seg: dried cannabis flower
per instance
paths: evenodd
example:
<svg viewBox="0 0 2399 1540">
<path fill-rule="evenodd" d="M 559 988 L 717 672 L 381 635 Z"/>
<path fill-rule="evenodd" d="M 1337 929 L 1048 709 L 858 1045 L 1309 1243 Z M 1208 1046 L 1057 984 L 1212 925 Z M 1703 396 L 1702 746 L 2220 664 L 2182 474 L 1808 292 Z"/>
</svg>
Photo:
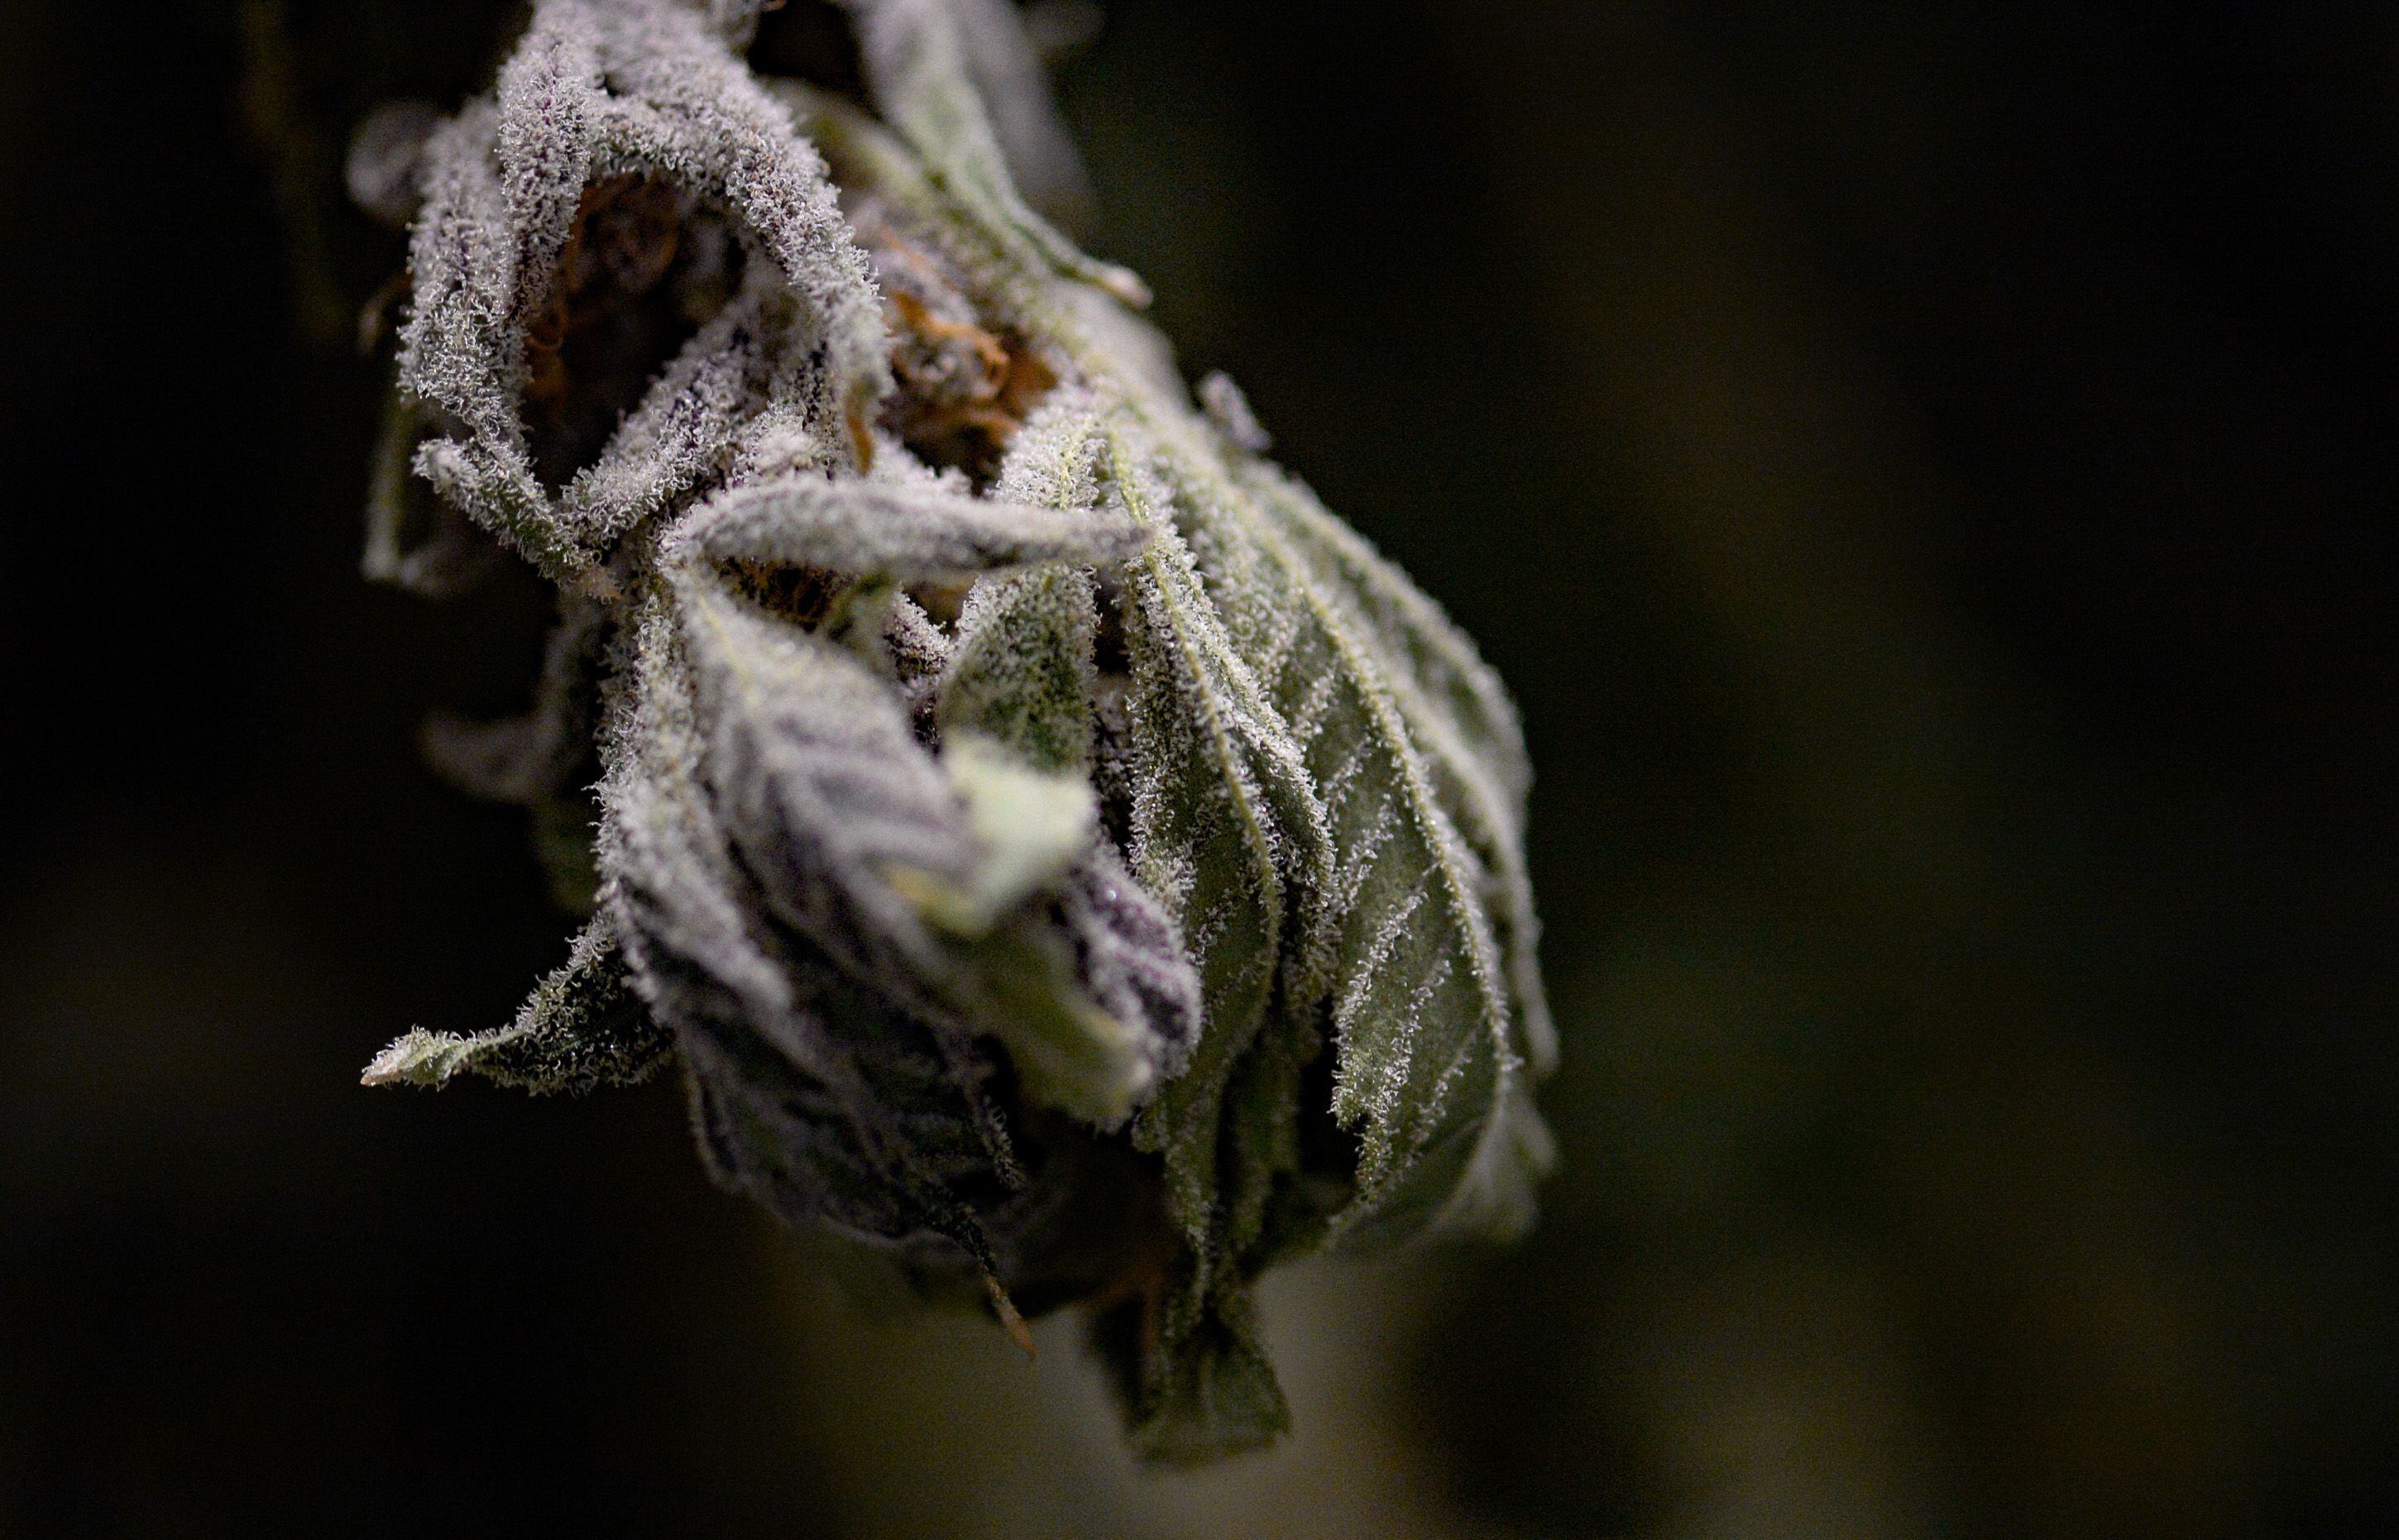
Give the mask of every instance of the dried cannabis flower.
<svg viewBox="0 0 2399 1540">
<path fill-rule="evenodd" d="M 1196 1462 L 1268 1441 L 1288 1421 L 1250 1305 L 1262 1269 L 1325 1244 L 1522 1227 L 1550 1149 L 1525 1082 L 1552 1060 L 1521 836 L 1528 772 L 1512 705 L 1466 638 L 1402 574 L 1260 453 L 1267 439 L 1230 381 L 1203 381 L 1195 412 L 1131 275 L 1084 257 L 1016 189 L 1075 182 L 1028 44 L 1000 0 L 847 0 L 871 108 L 752 69 L 757 0 L 542 0 L 493 94 L 444 121 L 413 107 L 371 116 L 350 163 L 361 204 L 413 225 L 398 386 L 371 507 L 368 574 L 430 595 L 467 587 L 509 547 L 559 585 L 562 615 L 528 719 L 434 727 L 436 763 L 476 790 L 534 807 L 562 894 L 592 918 L 510 1025 L 473 1037 L 411 1032 L 373 1060 L 367 1082 L 439 1086 L 463 1070 L 535 1090 L 585 1090 L 682 1064 L 702 1155 L 725 1185 L 890 1258 L 928 1291 L 979 1286 L 1001 1317 L 1087 1301 L 1145 1456 Z"/>
</svg>

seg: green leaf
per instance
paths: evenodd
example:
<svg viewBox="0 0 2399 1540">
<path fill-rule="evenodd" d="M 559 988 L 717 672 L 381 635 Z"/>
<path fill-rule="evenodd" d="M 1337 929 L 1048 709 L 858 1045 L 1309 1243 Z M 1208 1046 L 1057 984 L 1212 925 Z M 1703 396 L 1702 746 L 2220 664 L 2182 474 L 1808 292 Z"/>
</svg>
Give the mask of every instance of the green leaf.
<svg viewBox="0 0 2399 1540">
<path fill-rule="evenodd" d="M 1091 760 L 1093 671 L 1091 657 L 1097 619 L 1091 574 L 1073 567 L 1051 565 L 1005 578 L 980 580 L 969 594 L 957 625 L 958 640 L 938 696 L 937 718 L 945 733 L 970 729 L 1005 743 L 1037 766 L 1080 775 L 1088 771 Z"/>
<path fill-rule="evenodd" d="M 1258 1031 L 1285 973 L 1285 950 L 1307 922 L 1296 912 L 1328 863 L 1321 816 L 1299 755 L 1209 601 L 1190 550 L 1172 526 L 1165 493 L 1120 426 L 1105 430 L 1105 492 L 1151 534 L 1150 545 L 1124 572 L 1123 616 L 1132 670 L 1131 714 L 1138 777 L 1133 789 L 1131 865 L 1136 876 L 1173 914 L 1190 946 L 1206 1000 L 1206 1026 L 1191 1063 L 1143 1119 L 1136 1140 L 1166 1155 L 1171 1203 L 1203 1261 L 1217 1253 L 1218 1130 L 1226 1081 Z"/>
<path fill-rule="evenodd" d="M 461 1073 L 472 1073 L 501 1085 L 535 1092 L 581 1094 L 603 1086 L 630 1085 L 646 1079 L 668 1059 L 671 1038 L 652 1022 L 641 1001 L 625 987 L 625 965 L 613 933 L 604 922 L 595 921 L 576 936 L 568 962 L 544 978 L 510 1025 L 470 1036 L 413 1030 L 378 1054 L 361 1076 L 368 1086 L 404 1084 L 438 1088 Z"/>
<path fill-rule="evenodd" d="M 1357 1196 L 1334 1227 L 1350 1229 L 1389 1205 L 1416 1202 L 1415 1167 L 1430 1158 L 1445 1170 L 1447 1153 L 1463 1138 L 1475 1154 L 1455 1171 L 1460 1184 L 1434 1213 L 1443 1226 L 1509 1232 L 1526 1222 L 1545 1134 L 1511 1127 L 1530 1113 L 1515 1084 L 1525 1072 L 1489 897 L 1497 884 L 1460 833 L 1393 686 L 1403 678 L 1348 597 L 1324 583 L 1288 534 L 1202 449 L 1196 433 L 1176 435 L 1162 463 L 1176 482 L 1177 506 L 1231 636 L 1303 757 L 1331 832 L 1327 893 L 1333 931 L 1330 1024 L 1336 1051 L 1334 1115 L 1361 1137 Z"/>
<path fill-rule="evenodd" d="M 1116 1025 L 1116 1033 L 1088 1038 L 1118 1044 L 1117 1060 L 1086 1061 L 1081 1094 L 1074 1101 L 1104 1127 L 1115 1127 L 1161 1080 L 1177 1074 L 1200 1031 L 1200 986 L 1172 920 L 1133 879 L 1098 832 L 1087 773 L 1092 751 L 1095 610 L 1091 574 L 1081 570 L 1056 565 L 976 584 L 958 621 L 959 641 L 938 698 L 944 752 L 987 851 L 1003 843 L 1047 844 L 1062 861 L 1055 872 L 1024 885 L 1058 888 L 1057 920 L 1075 951 L 1070 968 L 1080 991 Z M 1023 471 L 1022 455 L 1002 477 L 997 494 L 1030 493 L 1055 507 L 1069 493 Z M 1037 435 L 1024 448 L 1040 453 Z"/>
<path fill-rule="evenodd" d="M 1132 1412 L 1137 1442 L 1162 1458 L 1195 1458 L 1267 1440 L 1284 1424 L 1280 1394 L 1249 1327 L 1250 1251 L 1263 1220 L 1263 1196 L 1296 1163 L 1293 1142 L 1245 1138 L 1255 1111 L 1227 1099 L 1278 999 L 1308 999 L 1321 991 L 1321 956 L 1314 941 L 1331 859 L 1323 817 L 1295 746 L 1217 615 L 1190 549 L 1171 524 L 1171 503 L 1129 424 L 1115 418 L 1098 433 L 1100 489 L 1152 534 L 1149 545 L 1123 572 L 1122 615 L 1131 667 L 1132 866 L 1143 885 L 1163 902 L 1186 939 L 1206 1002 L 1201 1034 L 1183 1073 L 1167 1084 L 1135 1127 L 1136 1144 L 1163 1155 L 1170 1212 L 1183 1228 L 1188 1250 L 1133 1377 L 1139 1388 Z M 1296 1106 L 1267 1113 L 1296 1118 Z"/>
<path fill-rule="evenodd" d="M 1525 853 L 1524 804 L 1532 776 L 1518 714 L 1504 686 L 1468 637 L 1405 574 L 1318 501 L 1303 483 L 1262 461 L 1240 466 L 1240 481 L 1255 498 L 1256 507 L 1308 562 L 1321 587 L 1343 599 L 1380 663 L 1383 679 L 1433 774 L 1439 799 L 1491 877 L 1494 925 L 1525 1040 L 1523 1048 L 1536 1075 L 1547 1073 L 1557 1061 L 1556 1037 L 1538 964 L 1538 925 Z"/>
<path fill-rule="evenodd" d="M 1263 1344 L 1253 1302 L 1244 1290 L 1219 1293 L 1205 1318 L 1185 1332 L 1143 1380 L 1137 1322 L 1105 1320 L 1095 1323 L 1095 1342 L 1121 1378 L 1133 1382 L 1125 1387 L 1132 1409 L 1127 1436 L 1143 1459 L 1168 1466 L 1198 1466 L 1269 1445 L 1290 1430 L 1290 1411 Z"/>
<path fill-rule="evenodd" d="M 1147 304 L 1148 291 L 1130 270 L 1091 260 L 1024 204 L 1011 177 L 987 106 L 969 66 L 971 52 L 961 20 L 1006 24 L 1005 13 L 979 6 L 964 19 L 949 0 L 843 0 L 854 19 L 869 87 L 877 108 L 909 142 L 937 183 L 983 229 L 1014 248 L 1019 263 L 1038 264 L 1100 287 L 1136 305 Z"/>
</svg>

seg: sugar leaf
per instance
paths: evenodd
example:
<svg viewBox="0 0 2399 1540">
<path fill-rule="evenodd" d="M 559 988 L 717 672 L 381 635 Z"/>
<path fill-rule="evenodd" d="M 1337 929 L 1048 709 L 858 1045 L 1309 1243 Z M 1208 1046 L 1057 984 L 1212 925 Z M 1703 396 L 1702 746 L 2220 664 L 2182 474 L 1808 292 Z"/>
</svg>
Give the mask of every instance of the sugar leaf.
<svg viewBox="0 0 2399 1540">
<path fill-rule="evenodd" d="M 670 1055 L 671 1044 L 625 985 L 623 959 L 608 925 L 595 921 L 576 937 L 568 962 L 544 979 L 509 1025 L 470 1036 L 412 1030 L 375 1057 L 361 1076 L 367 1086 L 407 1084 L 438 1088 L 461 1073 L 472 1073 L 497 1084 L 541 1093 L 580 1094 L 603 1086 L 638 1083 L 656 1072 Z"/>
<path fill-rule="evenodd" d="M 454 417 L 466 436 L 429 440 L 415 454 L 418 473 L 552 575 L 565 579 L 590 567 L 623 525 L 688 475 L 714 403 L 703 380 L 665 381 L 650 409 L 636 415 L 613 459 L 562 507 L 535 473 L 522 415 L 529 331 L 544 305 L 587 187 L 602 177 L 648 175 L 685 187 L 729 213 L 779 272 L 825 363 L 827 390 L 858 457 L 867 454 L 866 419 L 889 383 L 880 307 L 813 149 L 793 131 L 788 113 L 696 13 L 671 0 L 542 0 L 491 101 L 471 106 L 429 137 L 411 260 L 415 290 L 400 353 L 402 387 Z M 725 344 L 712 339 L 695 358 L 690 374 L 701 374 Z M 676 430 L 676 402 L 691 423 Z M 737 313 L 729 330 L 757 318 Z"/>
<path fill-rule="evenodd" d="M 1144 535 L 1129 521 L 1094 515 L 1020 507 L 961 494 L 935 484 L 880 483 L 853 478 L 835 481 L 805 470 L 718 493 L 677 530 L 672 549 L 709 559 L 801 565 L 914 582 L 969 577 L 984 570 L 1066 561 L 1115 564 L 1139 547 Z"/>
<path fill-rule="evenodd" d="M 1098 839 L 1097 812 L 1088 782 L 1081 776 L 1043 769 L 987 736 L 961 731 L 948 736 L 940 760 L 960 799 L 979 855 L 967 885 L 918 887 L 920 908 L 951 933 L 970 938 L 983 935 L 1006 913 L 1037 892 L 1053 889 Z"/>
<path fill-rule="evenodd" d="M 992 235 L 1022 251 L 1026 259 L 1105 289 L 1136 306 L 1147 304 L 1148 292 L 1136 276 L 1123 268 L 1091 260 L 1025 205 L 1016 188 L 969 59 L 972 53 L 994 61 L 1017 44 L 988 41 L 971 50 L 967 35 L 1020 24 L 998 6 L 953 0 L 844 0 L 854 20 L 871 90 L 882 114 L 923 158 L 933 178 Z M 1000 73 L 986 65 L 985 76 Z"/>
</svg>

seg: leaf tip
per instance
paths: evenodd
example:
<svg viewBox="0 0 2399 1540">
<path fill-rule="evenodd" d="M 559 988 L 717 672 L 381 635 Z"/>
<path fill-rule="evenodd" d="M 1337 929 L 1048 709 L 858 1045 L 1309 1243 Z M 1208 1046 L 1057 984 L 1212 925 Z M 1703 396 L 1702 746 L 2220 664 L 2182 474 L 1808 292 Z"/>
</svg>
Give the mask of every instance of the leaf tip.
<svg viewBox="0 0 2399 1540">
<path fill-rule="evenodd" d="M 439 1089 L 455 1071 L 459 1057 L 456 1039 L 414 1028 L 396 1040 L 373 1058 L 360 1075 L 361 1086 L 377 1087 L 404 1084 Z"/>
</svg>

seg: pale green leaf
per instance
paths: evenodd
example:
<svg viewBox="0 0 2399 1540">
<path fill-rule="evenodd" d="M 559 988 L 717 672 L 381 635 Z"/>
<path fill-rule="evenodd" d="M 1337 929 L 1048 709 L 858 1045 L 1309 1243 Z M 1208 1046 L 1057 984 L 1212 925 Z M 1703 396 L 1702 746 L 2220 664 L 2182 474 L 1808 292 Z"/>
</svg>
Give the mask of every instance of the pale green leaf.
<svg viewBox="0 0 2399 1540">
<path fill-rule="evenodd" d="M 1045 770 L 990 736 L 962 730 L 947 736 L 940 761 L 965 808 L 966 825 L 977 850 L 969 876 L 963 884 L 914 888 L 920 908 L 952 934 L 969 939 L 983 937 L 1002 916 L 1040 892 L 1055 890 L 1067 872 L 1089 854 L 1099 835 L 1097 811 L 1088 781 L 1079 775 Z"/>
<path fill-rule="evenodd" d="M 987 570 L 1064 561 L 1113 564 L 1138 548 L 1142 534 L 1124 520 L 978 499 L 937 483 L 886 484 L 854 479 L 834 480 L 805 471 L 729 490 L 710 500 L 678 528 L 671 549 L 719 561 L 735 560 L 810 566 L 914 582 L 958 579 Z"/>
</svg>

